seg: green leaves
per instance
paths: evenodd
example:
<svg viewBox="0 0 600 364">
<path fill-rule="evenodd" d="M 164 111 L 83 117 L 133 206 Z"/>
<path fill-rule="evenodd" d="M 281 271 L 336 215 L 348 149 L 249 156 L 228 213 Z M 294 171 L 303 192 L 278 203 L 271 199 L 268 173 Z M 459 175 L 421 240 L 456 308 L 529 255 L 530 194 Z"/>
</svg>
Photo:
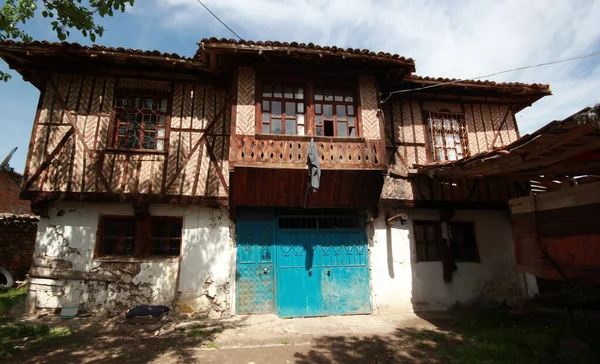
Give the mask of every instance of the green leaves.
<svg viewBox="0 0 600 364">
<path fill-rule="evenodd" d="M 35 16 L 41 14 L 43 18 L 53 19 L 50 24 L 58 39 L 64 42 L 70 35 L 70 30 L 75 29 L 81 32 L 84 37 L 88 38 L 93 42 L 104 34 L 104 28 L 96 23 L 97 19 L 96 15 L 101 17 L 114 15 L 114 11 L 125 12 L 127 6 L 134 6 L 134 0 L 90 0 L 82 5 L 82 0 L 6 0 L 5 5 L 0 8 L 0 41 L 5 41 L 11 39 L 18 41 L 31 42 L 31 37 L 19 27 Z M 0 80 L 5 81 L 11 77 L 7 74 L 0 71 Z M 36 12 L 38 3 L 41 3 L 42 12 Z"/>
</svg>

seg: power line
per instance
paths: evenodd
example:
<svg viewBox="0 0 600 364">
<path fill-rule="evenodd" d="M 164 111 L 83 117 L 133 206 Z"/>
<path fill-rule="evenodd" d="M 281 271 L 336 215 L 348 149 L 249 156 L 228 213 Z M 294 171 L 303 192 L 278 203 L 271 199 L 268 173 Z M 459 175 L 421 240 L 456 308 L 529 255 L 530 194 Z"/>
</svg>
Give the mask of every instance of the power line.
<svg viewBox="0 0 600 364">
<path fill-rule="evenodd" d="M 416 91 L 438 87 L 445 85 L 452 84 L 457 84 L 466 81 L 492 77 L 498 75 L 506 73 L 544 66 L 567 62 L 600 55 L 600 51 L 591 53 L 580 55 L 565 59 L 532 65 L 525 66 L 507 70 L 497 72 L 486 75 L 474 77 L 472 78 L 462 79 L 431 85 L 413 89 L 406 89 L 393 91 L 389 93 L 385 99 L 381 101 L 382 104 L 389 100 L 392 95 L 399 93 L 411 92 Z"/>
<path fill-rule="evenodd" d="M 200 0 L 196 0 L 214 17 L 223 25 L 232 33 L 241 41 L 244 40 L 234 31 L 226 24 L 216 15 Z"/>
</svg>

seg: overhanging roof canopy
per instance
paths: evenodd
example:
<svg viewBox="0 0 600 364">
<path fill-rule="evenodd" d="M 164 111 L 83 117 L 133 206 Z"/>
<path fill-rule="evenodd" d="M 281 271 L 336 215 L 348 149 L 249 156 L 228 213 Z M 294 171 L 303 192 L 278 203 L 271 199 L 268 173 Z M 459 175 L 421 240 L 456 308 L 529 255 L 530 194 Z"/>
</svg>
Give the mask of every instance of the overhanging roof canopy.
<svg viewBox="0 0 600 364">
<path fill-rule="evenodd" d="M 171 53 L 164 53 L 157 50 L 145 50 L 108 47 L 96 45 L 90 46 L 84 46 L 77 43 L 38 41 L 27 43 L 8 40 L 0 43 L 0 57 L 8 63 L 9 67 L 20 73 L 24 79 L 39 87 L 41 81 L 46 73 L 54 71 L 62 71 L 74 72 L 83 67 L 90 69 L 108 65 L 125 68 L 135 71 L 161 71 L 177 72 L 187 70 L 205 70 L 206 66 L 201 61 Z"/>
<path fill-rule="evenodd" d="M 509 145 L 456 161 L 444 162 L 437 162 L 418 166 L 417 170 L 421 173 L 426 173 L 432 176 L 467 177 L 498 176 L 518 180 L 525 180 L 539 177 L 540 175 L 559 176 L 569 176 L 592 175 L 600 174 L 600 103 L 593 107 L 589 107 L 563 120 L 553 121 L 535 132 L 524 136 Z"/>
<path fill-rule="evenodd" d="M 296 61 L 312 63 L 317 62 L 321 65 L 327 64 L 352 67 L 367 67 L 372 70 L 382 70 L 395 72 L 396 76 L 401 78 L 410 73 L 415 71 L 414 59 L 384 52 L 375 52 L 365 49 L 344 48 L 332 46 L 321 46 L 310 43 L 268 41 L 248 41 L 213 37 L 203 39 L 198 43 L 199 48 L 194 57 L 216 67 L 217 57 L 224 55 L 231 57 L 243 56 L 249 58 L 273 61 L 278 60 L 285 62 Z"/>
</svg>

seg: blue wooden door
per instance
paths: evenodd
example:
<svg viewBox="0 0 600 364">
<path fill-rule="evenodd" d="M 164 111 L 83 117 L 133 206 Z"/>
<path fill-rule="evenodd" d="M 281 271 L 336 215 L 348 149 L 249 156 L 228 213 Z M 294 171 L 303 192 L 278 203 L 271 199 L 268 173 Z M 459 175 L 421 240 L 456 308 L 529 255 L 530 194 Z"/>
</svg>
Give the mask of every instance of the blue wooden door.
<svg viewBox="0 0 600 364">
<path fill-rule="evenodd" d="M 369 272 L 368 265 L 368 252 L 365 233 L 364 231 L 321 231 L 319 237 L 319 260 L 321 264 L 321 315 L 356 314 L 371 313 Z"/>
<path fill-rule="evenodd" d="M 371 312 L 367 240 L 364 228 L 339 228 L 344 225 L 343 219 L 338 219 L 335 224 L 330 224 L 330 218 L 304 217 L 305 221 L 280 223 L 277 235 L 277 288 L 276 292 L 278 314 L 283 317 L 294 317 L 351 314 L 363 314 Z"/>
<path fill-rule="evenodd" d="M 318 232 L 314 231 L 280 231 L 278 234 L 277 255 L 277 303 L 279 316 L 288 317 L 317 316 L 321 314 L 321 296 L 320 292 L 321 276 L 319 265 L 315 254 L 317 246 Z"/>
<path fill-rule="evenodd" d="M 275 273 L 273 261 L 274 253 L 274 223 L 256 222 L 237 222 L 237 262 L 236 297 L 236 310 L 238 314 L 274 312 L 274 289 Z"/>
</svg>

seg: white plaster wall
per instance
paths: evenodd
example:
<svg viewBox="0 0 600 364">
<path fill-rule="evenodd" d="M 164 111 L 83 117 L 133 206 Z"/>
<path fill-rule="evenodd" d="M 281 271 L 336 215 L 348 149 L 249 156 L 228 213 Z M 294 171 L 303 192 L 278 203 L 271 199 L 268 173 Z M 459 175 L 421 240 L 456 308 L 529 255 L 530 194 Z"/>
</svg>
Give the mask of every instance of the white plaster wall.
<svg viewBox="0 0 600 364">
<path fill-rule="evenodd" d="M 475 225 L 480 262 L 457 262 L 458 270 L 454 272 L 452 282 L 444 282 L 442 262 L 417 262 L 413 234 L 413 220 L 426 220 L 439 221 L 438 210 L 425 210 L 411 209 L 389 211 L 389 216 L 405 212 L 408 216 L 408 222 L 405 226 L 398 221 L 388 228 L 384 223 L 386 211 L 382 211 L 373 223 L 374 232 L 370 241 L 370 255 L 372 294 L 374 311 L 423 311 L 446 310 L 458 303 L 466 305 L 483 304 L 498 304 L 505 300 L 510 303 L 523 295 L 518 274 L 514 269 L 512 230 L 508 212 L 498 211 L 456 211 L 452 221 L 473 221 Z"/>
<path fill-rule="evenodd" d="M 132 205 L 122 204 L 58 203 L 49 208 L 49 218 L 40 218 L 34 256 L 34 265 L 44 265 L 44 260 L 61 259 L 72 263 L 72 270 L 87 272 L 108 272 L 118 277 L 117 282 L 37 279 L 30 287 L 35 297 L 34 301 L 37 308 L 58 308 L 64 302 L 78 303 L 88 311 L 119 310 L 141 304 L 160 304 L 171 306 L 177 297 L 194 296 L 196 300 L 191 305 L 220 306 L 224 312 L 229 310 L 231 299 L 231 285 L 233 246 L 230 230 L 232 226 L 225 208 L 216 209 L 200 206 L 155 205 L 150 207 L 150 214 L 154 216 L 183 216 L 182 249 L 182 258 L 164 258 L 126 259 L 108 262 L 101 259 L 93 260 L 93 253 L 95 248 L 97 228 L 100 215 L 116 215 L 133 216 Z"/>
</svg>

